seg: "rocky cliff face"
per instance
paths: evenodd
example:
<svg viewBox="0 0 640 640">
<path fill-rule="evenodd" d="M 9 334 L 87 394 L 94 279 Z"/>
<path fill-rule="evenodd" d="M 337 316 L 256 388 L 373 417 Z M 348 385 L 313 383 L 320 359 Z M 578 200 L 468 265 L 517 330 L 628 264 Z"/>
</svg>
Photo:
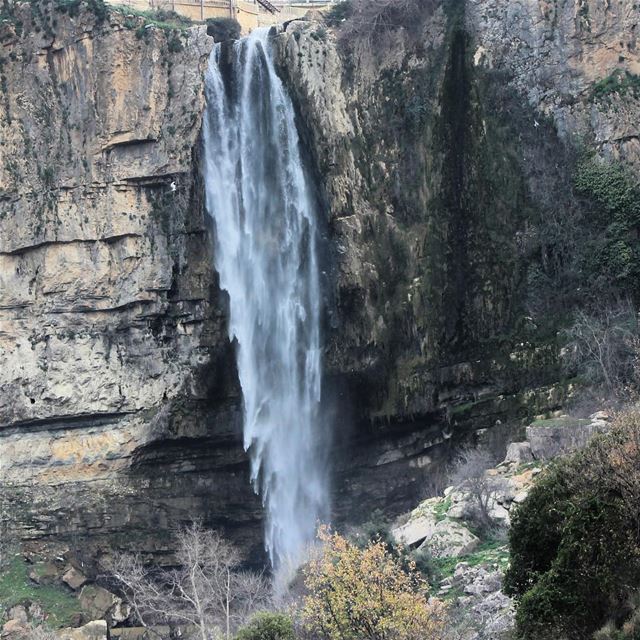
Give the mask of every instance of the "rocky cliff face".
<svg viewBox="0 0 640 640">
<path fill-rule="evenodd" d="M 22 3 L 2 22 L 2 98 L 0 112 L 0 468 L 3 508 L 25 538 L 91 536 L 91 540 L 163 550 L 171 527 L 195 514 L 232 526 L 256 518 L 257 504 L 249 485 L 238 434 L 237 391 L 233 354 L 226 341 L 225 310 L 211 266 L 210 229 L 204 217 L 198 171 L 199 135 L 203 102 L 203 75 L 212 42 L 203 26 L 177 31 L 151 27 L 117 13 L 102 14 L 83 6 L 72 16 L 57 5 Z"/>
<path fill-rule="evenodd" d="M 472 430 L 558 407 L 572 387 L 561 379 L 558 311 L 552 300 L 563 295 L 558 288 L 539 292 L 536 279 L 546 249 L 540 238 L 590 205 L 578 201 L 573 186 L 579 150 L 638 168 L 637 126 L 638 115 L 636 31 L 640 10 L 628 2 L 547 1 L 506 2 L 476 1 L 424 4 L 423 25 L 409 24 L 359 40 L 343 26 L 328 33 L 321 26 L 292 23 L 278 41 L 282 69 L 296 95 L 327 211 L 335 272 L 328 358 L 329 374 L 353 410 L 362 461 L 354 475 L 352 463 L 347 473 L 368 510 L 375 505 L 396 509 L 412 491 L 433 476 L 441 444 Z"/>
<path fill-rule="evenodd" d="M 640 8 L 622 0 L 456 1 L 425 7 L 422 24 L 385 33 L 373 49 L 341 40 L 340 32 L 312 22 L 293 22 L 276 38 L 281 70 L 294 95 L 326 225 L 327 393 L 336 408 L 337 510 L 364 517 L 374 505 L 398 511 L 420 499 L 450 443 L 468 432 L 558 407 L 568 391 L 558 365 L 557 325 L 532 316 L 532 266 L 539 258 L 529 247 L 533 233 L 576 207 L 572 186 L 576 142 L 637 169 L 639 106 L 633 74 L 640 72 L 636 35 Z M 130 16 L 106 13 L 94 2 L 61 10 L 62 5 L 18 4 L 1 22 L 0 169 L 0 476 L 4 511 L 21 537 L 34 540 L 89 537 L 95 546 L 134 546 L 160 552 L 170 549 L 170 528 L 195 515 L 227 530 L 257 553 L 259 542 L 259 503 L 249 487 L 246 460 L 239 443 L 239 395 L 232 348 L 226 337 L 224 300 L 212 269 L 210 229 L 204 214 L 198 164 L 204 66 L 212 43 L 201 26 L 179 31 L 145 26 Z"/>
</svg>

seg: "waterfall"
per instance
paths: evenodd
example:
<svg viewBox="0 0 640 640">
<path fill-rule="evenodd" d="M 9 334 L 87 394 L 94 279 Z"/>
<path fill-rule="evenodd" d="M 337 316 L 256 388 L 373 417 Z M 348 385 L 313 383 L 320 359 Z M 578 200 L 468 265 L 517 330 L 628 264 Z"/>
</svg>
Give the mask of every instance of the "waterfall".
<svg viewBox="0 0 640 640">
<path fill-rule="evenodd" d="M 303 167 L 292 102 L 275 71 L 267 30 L 261 29 L 236 42 L 230 54 L 230 79 L 226 88 L 220 69 L 222 51 L 219 44 L 212 52 L 206 77 L 207 107 L 203 129 L 204 149 L 204 173 L 207 209 L 215 224 L 215 264 L 222 288 L 228 292 L 230 304 L 229 335 L 237 340 L 237 365 L 243 396 L 245 449 L 250 453 L 252 482 L 261 495 L 265 509 L 265 545 L 274 567 L 286 561 L 295 564 L 305 545 L 313 539 L 318 522 L 327 515 L 328 495 L 326 463 L 326 434 L 320 419 L 321 371 L 320 325 L 321 301 L 317 245 L 318 233 L 312 194 Z"/>
</svg>

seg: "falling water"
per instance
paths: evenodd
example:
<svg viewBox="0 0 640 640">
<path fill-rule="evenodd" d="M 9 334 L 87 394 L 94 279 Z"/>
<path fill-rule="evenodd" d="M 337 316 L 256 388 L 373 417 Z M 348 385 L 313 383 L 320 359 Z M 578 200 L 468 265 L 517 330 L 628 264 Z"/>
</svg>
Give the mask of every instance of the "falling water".
<svg viewBox="0 0 640 640">
<path fill-rule="evenodd" d="M 324 437 L 319 412 L 321 385 L 320 320 L 320 294 L 316 221 L 312 198 L 302 162 L 292 103 L 274 68 L 267 30 L 259 30 L 235 43 L 230 60 L 230 83 L 227 91 L 220 69 L 221 49 L 219 44 L 211 54 L 206 79 L 207 110 L 204 126 L 204 168 L 207 208 L 216 225 L 215 261 L 222 288 L 228 292 L 230 303 L 229 334 L 238 340 L 237 362 L 244 403 L 244 447 L 250 452 L 253 486 L 261 493 L 266 513 L 265 544 L 274 567 L 286 561 L 294 563 L 304 546 L 313 538 L 318 521 L 326 515 L 328 499 Z"/>
</svg>

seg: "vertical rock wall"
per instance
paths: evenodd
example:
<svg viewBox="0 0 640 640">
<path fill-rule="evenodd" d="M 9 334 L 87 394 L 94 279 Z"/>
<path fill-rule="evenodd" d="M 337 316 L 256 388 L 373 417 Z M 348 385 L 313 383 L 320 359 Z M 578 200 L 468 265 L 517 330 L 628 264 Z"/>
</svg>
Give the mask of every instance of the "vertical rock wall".
<svg viewBox="0 0 640 640">
<path fill-rule="evenodd" d="M 93 10 L 91 4 L 69 13 L 54 3 L 18 4 L 0 27 L 2 46 L 0 117 L 0 475 L 4 512 L 22 538 L 89 538 L 98 545 L 134 546 L 159 551 L 170 547 L 170 529 L 195 516 L 215 524 L 232 527 L 258 517 L 239 440 L 238 394 L 233 353 L 226 338 L 225 307 L 211 265 L 211 229 L 203 211 L 198 164 L 204 69 L 212 43 L 203 26 L 178 31 L 146 25 L 136 17 Z M 240 540 L 260 533 L 242 529 Z"/>
</svg>

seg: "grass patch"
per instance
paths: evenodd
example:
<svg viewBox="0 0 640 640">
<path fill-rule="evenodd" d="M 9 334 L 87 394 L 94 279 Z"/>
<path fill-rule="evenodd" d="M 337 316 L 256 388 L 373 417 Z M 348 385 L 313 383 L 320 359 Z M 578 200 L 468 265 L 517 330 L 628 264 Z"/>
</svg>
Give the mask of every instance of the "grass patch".
<svg viewBox="0 0 640 640">
<path fill-rule="evenodd" d="M 447 513 L 452 505 L 452 499 L 450 495 L 445 497 L 442 501 L 435 506 L 433 512 L 436 518 L 436 522 L 439 522 L 445 519 Z"/>
<path fill-rule="evenodd" d="M 53 627 L 71 626 L 81 611 L 79 601 L 63 587 L 51 585 L 37 585 L 29 577 L 29 566 L 21 556 L 17 555 L 0 573 L 0 613 L 20 604 L 38 603 L 45 615 L 48 624 Z"/>
<path fill-rule="evenodd" d="M 439 590 L 441 581 L 454 575 L 457 564 L 464 562 L 473 567 L 483 565 L 497 565 L 500 569 L 505 570 L 509 563 L 509 555 L 508 546 L 505 542 L 498 540 L 487 540 L 481 544 L 475 552 L 460 557 L 433 559 L 434 566 L 437 571 L 437 584 L 431 585 Z"/>
<path fill-rule="evenodd" d="M 172 11 L 156 10 L 140 10 L 121 5 L 116 5 L 110 8 L 115 12 L 127 16 L 134 16 L 143 20 L 145 25 L 151 25 L 164 30 L 185 30 L 194 23 L 191 20 Z M 133 28 L 135 25 L 125 22 L 126 28 Z"/>
<path fill-rule="evenodd" d="M 465 403 L 451 407 L 451 413 L 454 415 L 458 415 L 466 413 L 470 411 L 478 403 L 474 402 Z"/>
<path fill-rule="evenodd" d="M 544 461 L 536 460 L 528 462 L 521 463 L 508 475 L 511 477 L 521 474 L 525 472 L 536 468 L 540 469 L 544 467 Z"/>
</svg>

